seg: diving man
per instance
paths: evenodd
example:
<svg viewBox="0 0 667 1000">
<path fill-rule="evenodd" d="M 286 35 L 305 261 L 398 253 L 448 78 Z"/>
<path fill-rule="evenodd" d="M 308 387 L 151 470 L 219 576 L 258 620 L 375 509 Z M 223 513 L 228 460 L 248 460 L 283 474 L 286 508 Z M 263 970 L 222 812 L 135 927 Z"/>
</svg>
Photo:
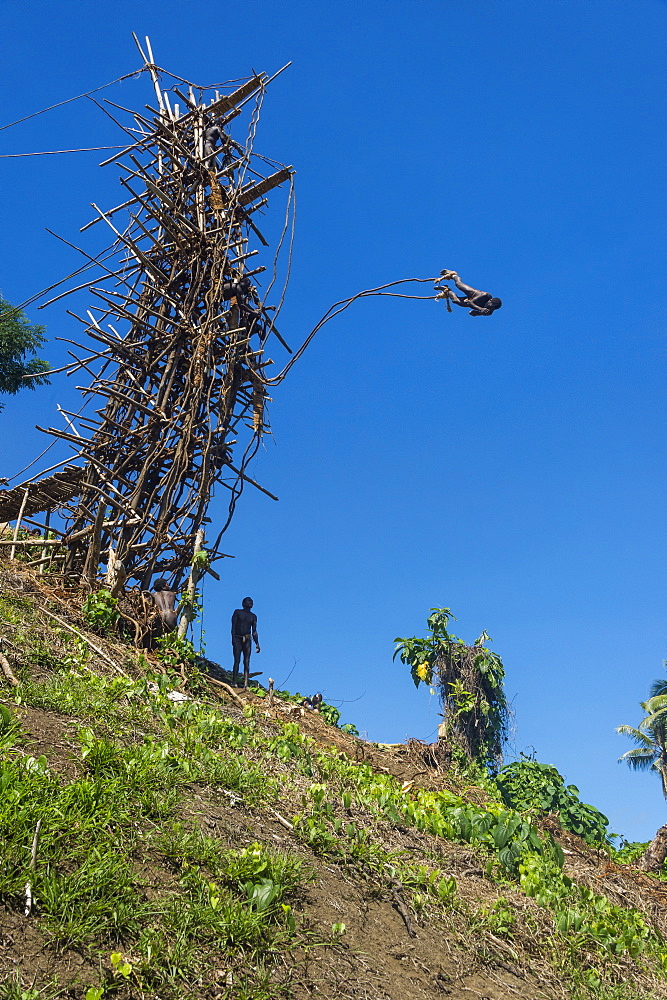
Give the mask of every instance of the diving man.
<svg viewBox="0 0 667 1000">
<path fill-rule="evenodd" d="M 459 290 L 465 294 L 458 296 L 447 286 L 441 287 L 436 284 L 438 292 L 437 298 L 444 298 L 459 306 L 469 309 L 472 316 L 489 316 L 503 305 L 500 298 L 494 297 L 489 293 L 475 289 L 462 282 L 457 272 L 445 269 L 441 273 L 439 281 L 453 280 Z"/>
</svg>

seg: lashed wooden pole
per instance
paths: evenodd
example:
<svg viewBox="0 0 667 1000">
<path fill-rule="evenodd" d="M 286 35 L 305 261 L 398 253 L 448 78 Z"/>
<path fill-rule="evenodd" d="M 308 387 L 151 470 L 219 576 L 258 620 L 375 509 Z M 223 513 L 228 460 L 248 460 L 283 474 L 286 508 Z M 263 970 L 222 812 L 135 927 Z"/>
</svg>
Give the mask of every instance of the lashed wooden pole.
<svg viewBox="0 0 667 1000">
<path fill-rule="evenodd" d="M 16 522 L 13 538 L 13 543 L 16 543 L 18 539 L 22 517 L 27 503 L 29 492 L 29 487 L 26 486 L 23 499 Z M 14 560 L 16 548 L 16 544 L 13 544 L 10 553 L 10 561 Z"/>
</svg>

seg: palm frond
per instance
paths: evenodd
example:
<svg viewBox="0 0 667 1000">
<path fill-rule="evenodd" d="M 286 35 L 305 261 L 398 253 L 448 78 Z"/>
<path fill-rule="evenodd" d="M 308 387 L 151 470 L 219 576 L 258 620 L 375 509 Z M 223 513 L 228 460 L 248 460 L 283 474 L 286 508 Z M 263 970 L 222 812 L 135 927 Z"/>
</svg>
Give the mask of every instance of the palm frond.
<svg viewBox="0 0 667 1000">
<path fill-rule="evenodd" d="M 641 721 L 640 728 L 646 730 L 650 729 L 660 733 L 661 736 L 667 736 L 667 694 L 658 694 L 651 697 L 646 701 L 642 703 L 642 708 L 647 712 L 647 717 Z"/>
<path fill-rule="evenodd" d="M 667 744 L 667 707 L 651 713 L 644 718 L 640 723 L 638 728 L 643 732 L 651 735 L 652 741 L 660 745 Z M 651 706 L 651 701 L 646 704 Z"/>
<path fill-rule="evenodd" d="M 644 771 L 656 770 L 660 776 L 663 794 L 667 801 L 667 683 L 655 681 L 652 690 L 652 695 L 646 702 L 642 702 L 641 706 L 647 714 L 637 727 L 622 725 L 617 727 L 617 732 L 628 737 L 636 744 L 636 748 L 625 753 L 619 758 L 619 762 L 625 762 L 631 769 Z"/>
<path fill-rule="evenodd" d="M 652 743 L 657 746 L 663 749 L 667 746 L 667 711 L 662 712 L 657 712 L 648 716 L 639 723 L 639 730 L 650 737 Z"/>
<path fill-rule="evenodd" d="M 650 699 L 660 696 L 667 696 L 667 679 L 665 680 L 658 680 L 654 681 L 651 687 L 650 692 Z"/>
<path fill-rule="evenodd" d="M 654 750 L 655 746 L 655 741 L 648 735 L 639 728 L 634 727 L 627 725 L 622 725 L 616 728 L 617 732 L 630 738 L 635 742 L 637 746 L 643 748 L 648 751 L 649 749 Z"/>
<path fill-rule="evenodd" d="M 652 694 L 646 702 L 642 703 L 646 710 L 652 712 L 657 711 L 663 708 L 667 707 L 667 690 L 659 690 L 656 694 Z"/>
<path fill-rule="evenodd" d="M 629 751 L 622 755 L 617 762 L 625 762 L 634 770 L 649 770 L 656 765 L 657 753 L 646 750 L 637 748 Z"/>
</svg>

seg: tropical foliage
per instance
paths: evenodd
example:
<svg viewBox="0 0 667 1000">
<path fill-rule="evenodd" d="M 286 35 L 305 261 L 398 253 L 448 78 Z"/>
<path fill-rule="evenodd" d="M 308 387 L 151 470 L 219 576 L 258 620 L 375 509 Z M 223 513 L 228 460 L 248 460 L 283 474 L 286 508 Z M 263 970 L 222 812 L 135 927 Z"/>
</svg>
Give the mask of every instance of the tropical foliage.
<svg viewBox="0 0 667 1000">
<path fill-rule="evenodd" d="M 23 388 L 34 388 L 38 385 L 49 383 L 46 374 L 49 370 L 49 364 L 32 355 L 45 343 L 45 326 L 31 325 L 22 311 L 13 307 L 10 303 L 0 297 L 0 393 L 13 395 Z M 24 375 L 34 375 L 26 380 Z M 4 407 L 0 402 L 0 410 Z"/>
<path fill-rule="evenodd" d="M 574 785 L 566 785 L 563 778 L 555 767 L 527 758 L 502 767 L 495 780 L 497 786 L 506 805 L 522 812 L 529 810 L 536 815 L 558 814 L 562 826 L 593 844 L 603 843 L 607 836 L 608 819 L 596 808 L 580 801 L 578 788 Z"/>
<path fill-rule="evenodd" d="M 619 761 L 625 761 L 633 770 L 656 771 L 660 776 L 663 794 L 667 800 L 667 710 L 663 702 L 667 701 L 666 695 L 657 695 L 640 704 L 646 714 L 637 727 L 622 725 L 617 728 L 617 732 L 627 736 L 635 742 L 635 748 L 620 756 Z"/>
<path fill-rule="evenodd" d="M 485 643 L 492 640 L 484 630 L 471 646 L 449 632 L 449 621 L 455 619 L 449 608 L 436 607 L 431 609 L 427 622 L 430 635 L 423 637 L 397 638 L 394 658 L 399 655 L 402 662 L 410 666 L 411 675 L 416 686 L 423 682 L 438 688 L 443 707 L 444 721 L 439 734 L 443 740 L 462 750 L 469 759 L 478 761 L 495 770 L 502 761 L 502 747 L 507 731 L 509 712 L 503 686 L 505 671 L 500 656 L 487 648 Z"/>
<path fill-rule="evenodd" d="M 117 625 L 120 615 L 117 607 L 118 601 L 109 591 L 102 589 L 89 595 L 83 603 L 82 610 L 85 621 L 96 631 L 103 634 L 113 631 Z"/>
</svg>

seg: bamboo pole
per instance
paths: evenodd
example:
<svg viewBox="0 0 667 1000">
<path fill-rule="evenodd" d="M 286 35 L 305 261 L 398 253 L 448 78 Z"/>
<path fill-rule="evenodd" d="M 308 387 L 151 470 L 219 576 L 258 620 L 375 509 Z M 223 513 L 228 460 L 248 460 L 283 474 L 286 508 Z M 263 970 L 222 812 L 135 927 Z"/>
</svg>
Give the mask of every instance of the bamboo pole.
<svg viewBox="0 0 667 1000">
<path fill-rule="evenodd" d="M 48 556 L 47 548 L 43 546 L 39 570 L 40 575 L 43 575 L 44 569 L 44 565 L 47 560 Z M 44 540 L 48 540 L 50 520 L 50 511 L 47 511 L 45 521 Z"/>
<path fill-rule="evenodd" d="M 10 553 L 10 561 L 14 561 L 17 540 L 18 538 L 21 522 L 28 498 L 29 494 L 29 486 L 25 486 L 24 495 L 17 519 L 13 537 L 13 543 Z"/>
<path fill-rule="evenodd" d="M 91 590 L 94 588 L 96 582 L 100 556 L 102 531 L 105 525 L 104 519 L 106 512 L 106 505 L 102 500 L 99 504 L 94 525 L 92 529 L 92 536 L 90 541 L 86 563 L 84 570 L 84 575 Z"/>
</svg>

